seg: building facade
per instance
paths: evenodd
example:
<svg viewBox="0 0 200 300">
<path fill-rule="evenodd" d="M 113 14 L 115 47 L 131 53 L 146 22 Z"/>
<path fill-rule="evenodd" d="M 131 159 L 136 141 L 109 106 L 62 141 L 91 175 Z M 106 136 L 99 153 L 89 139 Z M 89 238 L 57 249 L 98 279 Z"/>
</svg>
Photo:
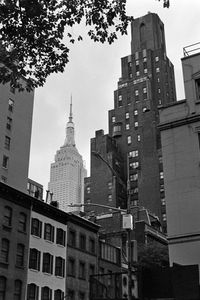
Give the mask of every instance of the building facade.
<svg viewBox="0 0 200 300">
<path fill-rule="evenodd" d="M 34 92 L 19 92 L 11 87 L 10 84 L 1 84 L 0 87 L 0 181 L 5 183 L 24 192 L 26 191 L 28 175 L 29 163 L 30 146 L 32 123 Z"/>
<path fill-rule="evenodd" d="M 114 172 L 110 172 L 104 162 L 98 163 L 100 172 L 98 176 L 93 176 L 93 173 L 97 173 L 97 161 L 91 153 L 91 201 L 101 203 L 108 199 L 107 203 L 112 206 L 115 202 L 109 200 L 109 193 L 105 191 L 113 175 L 117 178 L 121 177 L 125 184 L 129 178 L 131 191 L 131 205 L 138 205 L 143 206 L 157 215 L 163 223 L 163 226 L 166 231 L 166 222 L 165 201 L 162 158 L 160 134 L 157 128 L 159 121 L 158 106 L 176 101 L 176 97 L 173 65 L 167 57 L 166 52 L 164 29 L 164 25 L 156 14 L 149 13 L 141 18 L 135 19 L 131 25 L 132 34 L 131 49 L 131 55 L 121 58 L 122 74 L 118 82 L 118 87 L 114 94 L 114 109 L 109 111 L 109 136 L 116 145 L 122 158 L 122 162 L 116 157 L 110 162 L 110 152 L 104 147 L 104 153 L 101 154 L 113 169 L 120 168 L 120 172 L 121 176 L 115 176 Z M 110 173 L 110 179 L 106 178 L 108 184 L 104 186 L 104 190 L 107 195 L 104 199 L 101 197 L 102 191 L 98 193 L 98 187 L 103 177 L 100 168 L 104 168 L 104 172 Z M 96 136 L 91 142 L 91 152 L 100 152 L 104 145 Z M 124 200 L 117 202 L 117 206 L 124 207 Z"/>
<path fill-rule="evenodd" d="M 160 108 L 160 123 L 159 127 L 161 131 L 163 162 L 165 178 L 165 186 L 167 210 L 168 233 L 170 264 L 176 263 L 185 265 L 194 264 L 200 265 L 199 250 L 200 252 L 200 234 L 199 230 L 200 224 L 199 214 L 200 206 L 199 198 L 200 192 L 200 166 L 199 162 L 200 148 L 200 53 L 193 51 L 193 47 L 187 47 L 185 50 L 185 55 L 182 59 L 182 63 L 184 83 L 186 99 L 178 102 L 175 104 Z"/>
<path fill-rule="evenodd" d="M 29 177 L 28 179 L 27 186 L 27 190 L 28 194 L 40 200 L 43 200 L 43 185 L 42 185 L 39 183 L 30 179 Z"/>
<path fill-rule="evenodd" d="M 80 204 L 84 202 L 84 178 L 86 175 L 86 169 L 85 169 L 82 157 L 79 153 L 75 145 L 74 130 L 74 124 L 72 120 L 72 102 L 70 108 L 69 122 L 67 123 L 66 132 L 66 136 L 64 144 L 57 152 L 55 156 L 55 161 L 51 164 L 50 175 L 50 179 L 49 183 L 48 188 L 53 195 L 53 201 L 57 201 L 59 204 L 59 208 L 67 212 L 75 210 L 67 205 L 74 204 Z"/>
</svg>

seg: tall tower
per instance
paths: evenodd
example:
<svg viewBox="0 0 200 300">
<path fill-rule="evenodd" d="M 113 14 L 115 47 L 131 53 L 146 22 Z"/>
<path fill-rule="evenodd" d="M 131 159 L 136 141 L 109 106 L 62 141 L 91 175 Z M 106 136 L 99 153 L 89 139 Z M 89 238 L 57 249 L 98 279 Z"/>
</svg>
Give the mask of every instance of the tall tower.
<svg viewBox="0 0 200 300">
<path fill-rule="evenodd" d="M 118 82 L 118 87 L 114 94 L 114 109 L 109 111 L 109 136 L 117 146 L 118 150 L 123 158 L 123 163 L 120 163 L 121 168 L 123 168 L 122 176 L 125 183 L 127 182 L 127 176 L 129 176 L 131 191 L 131 204 L 136 205 L 143 206 L 159 216 L 165 228 L 166 222 L 165 201 L 163 171 L 160 134 L 157 128 L 159 121 L 158 106 L 176 101 L 176 97 L 173 65 L 166 56 L 166 52 L 164 30 L 164 25 L 156 14 L 149 13 L 141 18 L 135 19 L 131 25 L 132 36 L 131 47 L 131 54 L 121 59 L 122 74 Z M 101 178 L 100 174 L 94 179 L 92 175 L 97 173 L 96 159 L 91 153 L 91 201 L 100 202 L 105 201 L 97 196 L 98 178 Z M 97 136 L 91 140 L 93 154 L 95 151 L 94 146 L 99 152 L 102 147 L 98 142 Z M 113 161 L 111 166 L 115 169 L 117 164 L 119 165 L 118 161 Z M 108 152 L 104 151 L 104 159 L 108 161 Z M 108 167 L 104 163 L 104 168 L 109 173 Z M 115 204 L 110 201 L 109 205 Z M 103 160 L 101 166 L 103 169 Z"/>
<path fill-rule="evenodd" d="M 66 131 L 66 135 L 64 143 L 56 153 L 55 157 L 55 161 L 51 164 L 50 175 L 50 181 L 48 187 L 51 193 L 53 193 L 53 200 L 59 202 L 59 208 L 67 212 L 73 211 L 73 208 L 68 207 L 69 204 L 79 204 L 83 203 L 84 199 L 84 178 L 86 175 L 86 170 L 83 163 L 82 157 L 79 153 L 75 145 L 74 127 L 72 111 L 72 101 L 71 99 L 70 108 L 69 121 L 67 122 Z"/>
<path fill-rule="evenodd" d="M 32 124 L 33 105 L 34 97 L 34 92 L 30 92 L 24 91 L 19 93 L 17 89 L 10 87 L 10 84 L 1 84 L 0 87 L 0 181 L 24 192 L 27 190 L 27 186 L 29 163 L 30 147 Z"/>
</svg>

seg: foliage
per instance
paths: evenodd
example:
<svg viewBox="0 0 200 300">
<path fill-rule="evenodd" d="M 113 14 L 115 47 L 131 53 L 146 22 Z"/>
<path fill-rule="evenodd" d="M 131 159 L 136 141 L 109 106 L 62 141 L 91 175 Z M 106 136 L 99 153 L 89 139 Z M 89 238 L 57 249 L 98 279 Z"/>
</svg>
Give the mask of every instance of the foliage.
<svg viewBox="0 0 200 300">
<path fill-rule="evenodd" d="M 138 248 L 138 260 L 137 265 L 141 267 L 160 267 L 169 266 L 169 261 L 168 248 L 169 247 L 160 245 L 153 243 L 146 245 L 140 245 Z"/>
<path fill-rule="evenodd" d="M 16 87 L 20 90 L 23 90 L 23 85 L 19 82 L 22 76 L 26 81 L 26 89 L 31 91 L 34 87 L 43 86 L 47 78 L 51 73 L 63 72 L 65 67 L 69 60 L 69 44 L 82 40 L 82 36 L 74 37 L 71 28 L 77 24 L 84 22 L 87 27 L 89 25 L 88 34 L 93 41 L 102 43 L 107 42 L 111 44 L 116 39 L 118 33 L 127 34 L 127 27 L 132 18 L 126 15 L 126 0 L 0 0 L 0 38 L 1 42 L 0 51 L 0 60 L 3 64 L 0 67 L 0 83 L 10 82 L 12 86 Z M 169 0 L 162 0 L 165 8 Z M 67 45 L 63 42 L 63 37 L 67 38 Z"/>
</svg>

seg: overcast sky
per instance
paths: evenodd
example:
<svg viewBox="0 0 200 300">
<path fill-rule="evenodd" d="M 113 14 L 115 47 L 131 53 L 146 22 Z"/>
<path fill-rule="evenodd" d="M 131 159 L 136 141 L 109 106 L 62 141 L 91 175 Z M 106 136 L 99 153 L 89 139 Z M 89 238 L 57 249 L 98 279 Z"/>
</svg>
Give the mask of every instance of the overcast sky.
<svg viewBox="0 0 200 300">
<path fill-rule="evenodd" d="M 127 36 L 120 37 L 113 45 L 93 43 L 84 33 L 86 29 L 82 26 L 71 31 L 78 36 L 81 32 L 84 36 L 84 41 L 79 42 L 74 45 L 70 45 L 70 61 L 67 66 L 65 72 L 61 74 L 51 75 L 44 86 L 35 90 L 33 120 L 29 174 L 29 178 L 39 182 L 46 190 L 50 175 L 50 164 L 53 162 L 56 151 L 63 145 L 65 137 L 65 129 L 69 114 L 70 96 L 72 93 L 73 103 L 73 120 L 75 124 L 75 137 L 77 149 L 86 163 L 86 167 L 89 175 L 90 171 L 90 139 L 95 136 L 95 130 L 103 129 L 106 134 L 108 131 L 108 111 L 114 107 L 113 93 L 117 86 L 117 82 L 121 74 L 121 58 L 130 54 L 130 43 L 131 39 L 130 28 Z M 169 9 L 162 9 L 162 2 L 154 0 L 127 0 L 127 14 L 131 15 L 135 18 L 145 15 L 150 11 L 159 15 L 165 26 L 165 34 L 167 51 L 167 55 L 174 65 L 176 82 L 177 98 L 180 100 L 184 98 L 184 93 L 182 79 L 181 57 L 183 57 L 183 47 L 200 41 L 200 0 L 171 0 L 171 4 Z"/>
</svg>

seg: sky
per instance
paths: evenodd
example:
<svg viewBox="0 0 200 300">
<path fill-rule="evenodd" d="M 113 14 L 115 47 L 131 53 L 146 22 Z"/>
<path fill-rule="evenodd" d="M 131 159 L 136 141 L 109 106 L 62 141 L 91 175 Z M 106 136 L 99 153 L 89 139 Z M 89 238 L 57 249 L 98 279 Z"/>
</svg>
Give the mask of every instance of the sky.
<svg viewBox="0 0 200 300">
<path fill-rule="evenodd" d="M 63 145 L 65 137 L 65 128 L 69 117 L 70 99 L 72 94 L 73 108 L 73 120 L 75 124 L 75 136 L 76 146 L 85 161 L 88 177 L 90 173 L 90 139 L 95 137 L 95 130 L 103 129 L 104 133 L 108 133 L 108 110 L 114 109 L 114 99 L 113 94 L 117 87 L 118 80 L 121 76 L 121 58 L 131 54 L 130 44 L 131 40 L 130 25 L 127 36 L 120 36 L 112 45 L 95 43 L 86 35 L 86 28 L 83 24 L 72 29 L 72 33 L 76 35 L 83 34 L 84 40 L 70 45 L 69 63 L 67 65 L 64 73 L 56 74 L 51 75 L 44 86 L 35 90 L 32 132 L 30 157 L 29 178 L 38 182 L 44 186 L 44 190 L 46 189 L 50 178 L 50 165 L 54 160 L 54 156 L 57 150 Z M 127 14 L 137 18 L 149 13 L 147 12 L 157 13 L 164 24 L 165 28 L 165 34 L 167 55 L 174 65 L 177 97 L 178 101 L 185 98 L 184 92 L 182 74 L 181 59 L 183 56 L 183 47 L 200 42 L 200 36 L 199 32 L 200 26 L 200 0 L 170 0 L 170 9 L 162 8 L 162 2 L 155 0 L 127 0 Z"/>
</svg>

